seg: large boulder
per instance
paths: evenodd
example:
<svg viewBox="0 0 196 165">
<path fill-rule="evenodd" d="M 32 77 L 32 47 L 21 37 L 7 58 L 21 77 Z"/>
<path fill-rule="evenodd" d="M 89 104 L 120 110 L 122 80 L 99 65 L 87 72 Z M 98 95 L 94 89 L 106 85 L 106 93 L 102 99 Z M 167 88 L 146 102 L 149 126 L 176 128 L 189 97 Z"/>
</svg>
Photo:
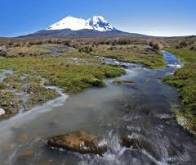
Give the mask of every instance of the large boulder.
<svg viewBox="0 0 196 165">
<path fill-rule="evenodd" d="M 101 155 L 105 153 L 106 151 L 106 147 L 104 146 L 100 146 L 99 143 L 98 138 L 95 136 L 87 133 L 83 131 L 76 131 L 78 132 L 74 132 L 63 135 L 55 136 L 48 139 L 48 145 L 55 148 L 64 149 L 69 151 L 78 152 L 84 154 L 96 154 Z"/>
</svg>

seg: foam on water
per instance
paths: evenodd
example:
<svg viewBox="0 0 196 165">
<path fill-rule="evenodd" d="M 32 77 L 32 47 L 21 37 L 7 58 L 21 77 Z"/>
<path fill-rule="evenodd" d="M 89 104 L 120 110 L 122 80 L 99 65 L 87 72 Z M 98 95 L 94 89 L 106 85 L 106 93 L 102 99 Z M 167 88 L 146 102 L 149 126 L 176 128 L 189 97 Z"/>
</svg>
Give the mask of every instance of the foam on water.
<svg viewBox="0 0 196 165">
<path fill-rule="evenodd" d="M 137 149 L 131 148 L 133 147 L 129 148 L 124 147 L 120 144 L 120 140 L 118 136 L 119 135 L 114 135 L 111 131 L 107 137 L 103 139 L 102 143 L 106 146 L 107 146 L 107 152 L 102 156 L 91 156 L 87 155 L 87 156 L 80 155 L 81 162 L 80 160 L 79 165 L 92 165 L 96 164 L 101 165 L 128 165 L 131 163 L 130 160 L 126 160 L 126 152 L 135 152 Z M 133 165 L 140 164 L 139 158 L 140 159 L 139 153 L 140 154 L 146 156 L 149 160 L 157 165 L 170 165 L 166 162 L 164 158 L 160 161 L 158 160 L 152 155 L 147 151 L 144 149 L 142 149 L 138 148 L 138 155 L 137 159 L 136 157 L 130 157 L 131 155 L 129 157 L 129 159 L 133 159 L 132 160 Z M 138 134 L 136 138 L 140 138 Z M 148 162 L 146 162 L 146 164 L 151 164 Z M 132 138 L 132 136 L 129 137 Z"/>
</svg>

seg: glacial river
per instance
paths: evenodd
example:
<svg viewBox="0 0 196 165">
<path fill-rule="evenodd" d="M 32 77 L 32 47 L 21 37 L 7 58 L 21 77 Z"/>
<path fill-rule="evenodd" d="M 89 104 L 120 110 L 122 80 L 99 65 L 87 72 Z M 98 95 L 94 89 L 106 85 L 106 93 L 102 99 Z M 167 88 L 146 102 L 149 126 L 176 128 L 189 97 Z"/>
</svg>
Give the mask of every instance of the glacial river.
<svg viewBox="0 0 196 165">
<path fill-rule="evenodd" d="M 105 88 L 98 88 L 88 89 L 81 93 L 74 95 L 68 96 L 62 93 L 60 89 L 56 88 L 61 95 L 60 97 L 34 109 L 28 112 L 22 113 L 6 121 L 0 122 L 0 164 L 3 165 L 196 165 L 196 139 L 181 127 L 177 123 L 171 109 L 172 106 L 180 105 L 180 103 L 176 89 L 162 82 L 161 78 L 167 75 L 173 74 L 175 70 L 183 66 L 180 62 L 173 54 L 163 51 L 163 54 L 166 61 L 167 69 L 159 70 L 154 70 L 148 69 L 138 64 L 120 63 L 126 67 L 127 74 L 118 78 L 122 80 L 131 80 L 134 84 L 124 84 L 118 85 L 113 83 L 113 79 L 105 80 L 108 86 Z M 108 150 L 102 157 L 95 155 L 84 155 L 63 151 L 53 150 L 47 146 L 46 141 L 47 137 L 59 134 L 64 134 L 68 132 L 79 130 L 84 130 L 101 137 L 103 143 L 107 144 Z M 122 135 L 126 135 L 137 143 L 135 147 L 127 148 L 120 146 L 119 139 Z M 103 59 L 106 63 L 117 64 L 118 61 L 110 59 Z"/>
</svg>

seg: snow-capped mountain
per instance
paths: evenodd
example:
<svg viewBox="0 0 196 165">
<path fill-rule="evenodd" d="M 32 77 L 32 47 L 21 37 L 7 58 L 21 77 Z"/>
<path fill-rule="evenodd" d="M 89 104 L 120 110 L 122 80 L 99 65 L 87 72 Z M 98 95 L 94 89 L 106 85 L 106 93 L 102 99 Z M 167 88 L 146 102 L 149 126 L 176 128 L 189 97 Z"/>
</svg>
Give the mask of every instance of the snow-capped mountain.
<svg viewBox="0 0 196 165">
<path fill-rule="evenodd" d="M 105 18 L 101 16 L 95 16 L 92 18 L 85 20 L 86 19 L 77 18 L 70 16 L 67 17 L 56 23 L 55 23 L 45 30 L 60 30 L 69 29 L 75 31 L 87 29 L 90 30 L 94 30 L 102 32 L 105 32 L 115 30 L 115 28 L 109 24 Z"/>
<path fill-rule="evenodd" d="M 94 16 L 91 18 L 86 20 L 81 18 L 76 18 L 71 16 L 67 16 L 69 17 L 66 17 L 60 21 L 51 25 L 47 29 L 38 31 L 34 33 L 23 36 L 18 36 L 21 37 L 60 37 L 79 38 L 77 37 L 84 38 L 94 38 L 98 37 L 98 38 L 102 37 L 106 38 L 119 37 L 147 37 L 144 35 L 133 33 L 125 32 L 117 29 L 115 28 L 109 23 L 107 21 L 104 17 L 100 16 Z"/>
</svg>

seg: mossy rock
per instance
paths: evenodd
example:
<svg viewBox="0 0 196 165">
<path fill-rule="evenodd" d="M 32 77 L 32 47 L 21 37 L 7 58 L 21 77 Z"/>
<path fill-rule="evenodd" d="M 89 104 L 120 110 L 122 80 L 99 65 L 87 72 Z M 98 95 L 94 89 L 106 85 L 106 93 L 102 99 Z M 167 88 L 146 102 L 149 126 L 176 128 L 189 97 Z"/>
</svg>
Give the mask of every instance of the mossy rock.
<svg viewBox="0 0 196 165">
<path fill-rule="evenodd" d="M 86 132 L 82 131 L 76 131 L 78 132 L 73 132 L 63 135 L 55 136 L 48 139 L 48 145 L 55 148 L 68 150 L 69 151 L 78 152 L 82 154 L 94 154 L 103 155 L 106 151 L 106 147 L 104 146 L 99 146 L 99 142 L 97 137 Z"/>
<path fill-rule="evenodd" d="M 103 81 L 94 77 L 86 77 L 82 79 L 82 81 L 88 84 L 89 84 L 94 87 L 105 87 L 106 85 Z"/>
<path fill-rule="evenodd" d="M 117 79 L 116 79 L 112 82 L 115 84 L 121 84 L 123 82 L 121 80 Z"/>
<path fill-rule="evenodd" d="M 120 84 L 124 85 L 122 84 L 127 85 L 132 85 L 133 83 L 133 81 L 129 80 L 124 80 L 116 79 L 112 82 L 115 84 L 117 84 L 122 85 Z"/>
</svg>

